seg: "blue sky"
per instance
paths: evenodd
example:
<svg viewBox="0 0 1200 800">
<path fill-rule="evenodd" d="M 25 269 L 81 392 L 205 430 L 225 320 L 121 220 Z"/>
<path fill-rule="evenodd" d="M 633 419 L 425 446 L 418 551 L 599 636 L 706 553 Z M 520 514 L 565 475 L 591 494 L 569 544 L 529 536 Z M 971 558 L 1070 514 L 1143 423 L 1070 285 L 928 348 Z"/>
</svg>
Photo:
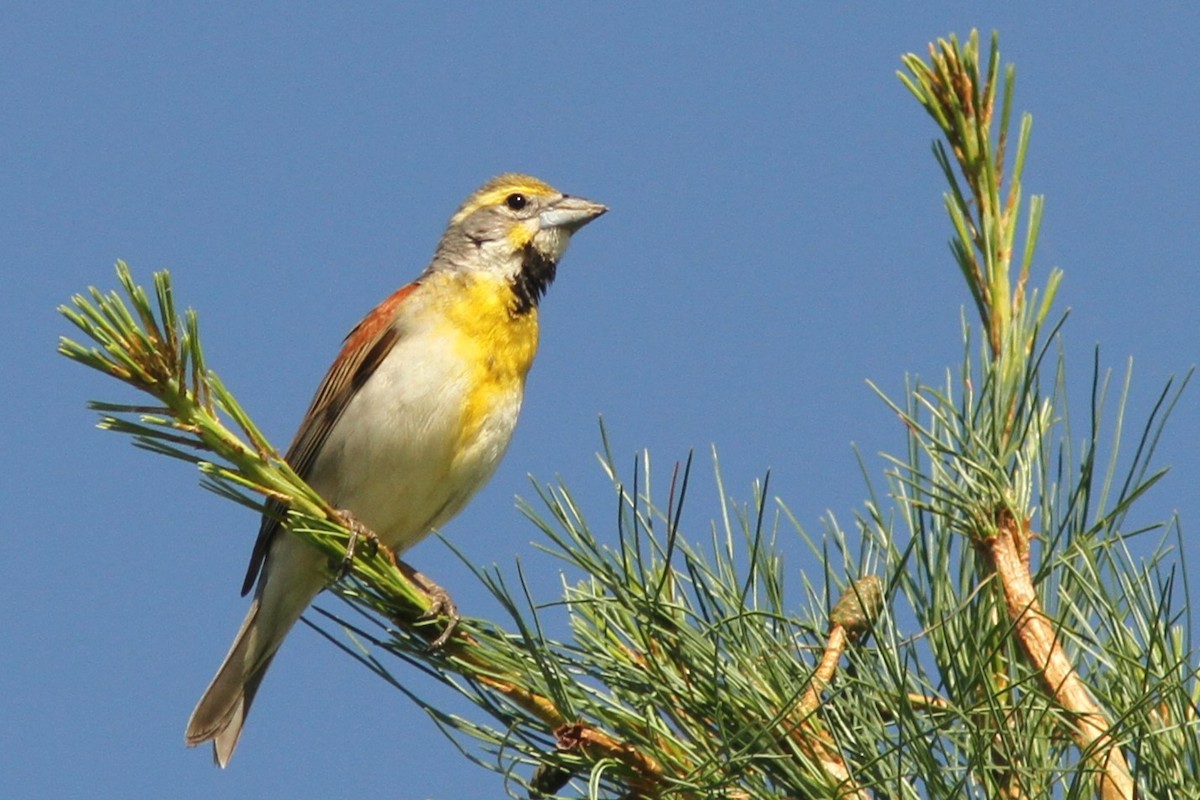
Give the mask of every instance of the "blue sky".
<svg viewBox="0 0 1200 800">
<path fill-rule="evenodd" d="M 543 344 L 513 448 L 492 483 L 445 532 L 476 562 L 543 566 L 542 599 L 555 596 L 554 562 L 538 559 L 512 497 L 531 494 L 526 476 L 563 477 L 598 521 L 610 514 L 609 487 L 595 461 L 601 413 L 621 458 L 647 446 L 663 471 L 689 451 L 718 447 L 727 484 L 740 498 L 769 466 L 773 489 L 813 534 L 829 511 L 846 523 L 866 495 L 850 443 L 860 446 L 876 479 L 884 467 L 876 452 L 900 450 L 903 430 L 865 382 L 898 393 L 907 373 L 935 379 L 960 356 L 959 311 L 970 300 L 949 258 L 941 178 L 928 150 L 934 128 L 895 77 L 900 55 L 949 32 L 1000 30 L 1004 60 L 1018 64 L 1017 106 L 1035 115 L 1025 189 L 1048 197 L 1035 277 L 1064 268 L 1065 349 L 1080 413 L 1094 345 L 1114 370 L 1135 363 L 1131 419 L 1142 419 L 1165 380 L 1197 362 L 1197 130 L 1200 12 L 1185 4 L 1058 10 L 941 3 L 905 8 L 661 4 L 637 8 L 512 4 L 396 7 L 389 5 L 8 4 L 0 21 L 0 241 L 7 263 L 2 305 L 5 539 L 0 616 L 0 796 L 15 797 L 495 796 L 498 778 L 466 763 L 414 706 L 308 631 L 298 629 L 275 663 L 229 771 L 183 746 L 183 725 L 243 616 L 238 590 L 257 520 L 197 488 L 196 473 L 94 429 L 86 399 L 130 399 L 120 388 L 54 355 L 56 337 L 69 331 L 53 309 L 89 284 L 111 287 L 118 257 L 142 277 L 170 267 L 182 302 L 199 309 L 209 360 L 273 440 L 285 446 L 342 336 L 374 304 L 421 271 L 455 205 L 492 174 L 520 169 L 613 209 L 578 236 L 543 307 Z M 1194 386 L 1181 403 L 1157 461 L 1174 469 L 1143 503 L 1142 522 L 1180 512 L 1187 535 L 1200 519 L 1200 396 Z M 428 540 L 409 559 L 452 590 L 465 614 L 488 614 L 487 600 L 443 544 Z M 700 492 L 684 518 L 698 538 L 717 509 Z M 819 579 L 819 567 L 796 539 L 790 563 Z"/>
</svg>

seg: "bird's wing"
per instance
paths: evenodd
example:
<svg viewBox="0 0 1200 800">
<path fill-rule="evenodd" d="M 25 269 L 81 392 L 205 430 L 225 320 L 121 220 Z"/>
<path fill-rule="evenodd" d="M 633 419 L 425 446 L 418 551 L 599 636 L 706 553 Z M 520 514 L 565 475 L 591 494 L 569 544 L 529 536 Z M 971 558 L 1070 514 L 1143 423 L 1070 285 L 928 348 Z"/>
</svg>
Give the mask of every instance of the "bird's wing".
<svg viewBox="0 0 1200 800">
<path fill-rule="evenodd" d="M 315 460 L 330 432 L 353 397 L 389 353 L 403 332 L 396 320 L 399 308 L 420 284 L 415 281 L 397 291 L 361 320 L 347 336 L 343 348 L 320 384 L 301 425 L 284 458 L 300 477 L 307 478 Z M 242 589 L 242 594 L 246 595 L 255 584 L 272 541 L 280 527 L 280 516 L 285 510 L 284 504 L 272 501 L 263 516 Z"/>
</svg>

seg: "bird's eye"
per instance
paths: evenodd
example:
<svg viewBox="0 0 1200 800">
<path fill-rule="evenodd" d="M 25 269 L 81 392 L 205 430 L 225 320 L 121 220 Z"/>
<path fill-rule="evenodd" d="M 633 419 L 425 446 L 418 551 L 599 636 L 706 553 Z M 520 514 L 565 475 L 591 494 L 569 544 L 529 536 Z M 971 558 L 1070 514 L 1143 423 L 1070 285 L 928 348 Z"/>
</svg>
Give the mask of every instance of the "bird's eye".
<svg viewBox="0 0 1200 800">
<path fill-rule="evenodd" d="M 510 210 L 519 211 L 526 207 L 528 201 L 524 194 L 518 193 L 512 193 L 505 198 L 505 203 Z"/>
</svg>

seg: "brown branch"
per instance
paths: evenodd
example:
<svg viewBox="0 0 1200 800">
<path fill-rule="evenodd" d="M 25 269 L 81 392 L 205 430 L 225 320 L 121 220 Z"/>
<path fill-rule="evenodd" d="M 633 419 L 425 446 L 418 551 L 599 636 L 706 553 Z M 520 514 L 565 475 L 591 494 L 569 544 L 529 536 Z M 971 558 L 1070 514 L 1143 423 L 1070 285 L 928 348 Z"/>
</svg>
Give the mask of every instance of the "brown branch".
<svg viewBox="0 0 1200 800">
<path fill-rule="evenodd" d="M 604 759 L 611 759 L 624 765 L 628 770 L 631 797 L 655 797 L 666 789 L 663 779 L 665 771 L 659 762 L 633 745 L 622 741 L 580 720 L 570 722 L 562 714 L 553 700 L 528 688 L 518 675 L 497 675 L 495 664 L 488 661 L 486 654 L 479 652 L 481 642 L 460 628 L 454 626 L 452 634 L 441 646 L 442 651 L 459 663 L 450 662 L 449 668 L 466 678 L 482 684 L 542 722 L 548 732 L 554 735 L 558 750 L 582 752 L 594 763 Z M 393 621 L 430 641 L 440 638 L 438 629 L 413 623 L 425 621 L 427 610 L 415 606 L 402 618 L 393 617 Z M 415 592 L 422 593 L 432 608 L 440 599 L 436 593 L 439 587 L 424 576 L 411 574 L 398 566 L 400 574 Z M 402 564 L 389 549 L 379 544 L 393 563 Z"/>
<path fill-rule="evenodd" d="M 870 800 L 871 796 L 852 776 L 844 758 L 834 749 L 833 744 L 816 723 L 815 713 L 820 703 L 820 694 L 832 681 L 841 657 L 851 637 L 846 627 L 835 623 L 832 627 L 821 659 L 809 680 L 801 699 L 788 717 L 790 721 L 788 733 L 789 737 L 805 755 L 819 763 L 826 775 L 837 782 L 839 789 L 837 797 L 859 800 Z"/>
<path fill-rule="evenodd" d="M 1054 624 L 1043 612 L 1032 581 L 1028 558 L 1030 534 L 1027 523 L 1020 523 L 1009 511 L 1001 511 L 996 534 L 985 541 L 985 549 L 1002 587 L 1007 609 L 1016 631 L 1018 641 L 1027 659 L 1040 674 L 1043 685 L 1061 707 L 1069 713 L 1070 734 L 1086 758 L 1098 771 L 1099 788 L 1101 800 L 1133 800 L 1136 796 L 1135 786 L 1125 756 L 1110 734 L 1111 724 L 1072 665 L 1056 635 Z"/>
<path fill-rule="evenodd" d="M 581 721 L 558 726 L 553 732 L 556 738 L 556 747 L 563 751 L 583 750 L 594 762 L 606 758 L 621 762 L 632 774 L 631 787 L 634 791 L 632 797 L 653 797 L 658 795 L 666 788 L 663 784 L 664 770 L 654 758 L 640 751 L 632 745 L 620 741 Z"/>
<path fill-rule="evenodd" d="M 832 681 L 842 655 L 846 648 L 850 638 L 846 628 L 840 624 L 834 624 L 829 634 L 822 657 L 808 682 L 805 691 L 793 712 L 794 716 L 801 719 L 809 717 L 818 707 L 820 702 L 820 695 Z"/>
<path fill-rule="evenodd" d="M 839 784 L 838 797 L 868 800 L 872 797 L 852 776 L 844 758 L 834 748 L 834 744 L 820 728 L 814 715 L 820 704 L 820 695 L 832 682 L 842 656 L 849 644 L 858 641 L 867 633 L 883 606 L 883 589 L 881 581 L 876 576 L 867 576 L 856 582 L 837 602 L 830 614 L 831 626 L 824 651 L 799 700 L 785 719 L 788 738 L 807 756 L 818 762 L 825 773 Z"/>
</svg>

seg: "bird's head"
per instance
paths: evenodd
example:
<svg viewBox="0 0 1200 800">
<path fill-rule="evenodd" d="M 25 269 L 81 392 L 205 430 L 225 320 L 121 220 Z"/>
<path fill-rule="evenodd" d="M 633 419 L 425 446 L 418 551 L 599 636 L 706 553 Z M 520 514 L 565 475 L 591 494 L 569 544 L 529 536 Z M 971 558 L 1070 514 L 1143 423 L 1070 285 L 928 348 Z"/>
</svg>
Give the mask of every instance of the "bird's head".
<svg viewBox="0 0 1200 800">
<path fill-rule="evenodd" d="M 603 204 L 564 194 L 539 179 L 530 176 L 510 173 L 494 178 L 471 195 L 452 217 L 435 256 L 432 268 L 484 270 L 512 282 L 521 306 L 534 307 L 554 277 L 556 268 L 574 232 L 608 210 Z"/>
</svg>

